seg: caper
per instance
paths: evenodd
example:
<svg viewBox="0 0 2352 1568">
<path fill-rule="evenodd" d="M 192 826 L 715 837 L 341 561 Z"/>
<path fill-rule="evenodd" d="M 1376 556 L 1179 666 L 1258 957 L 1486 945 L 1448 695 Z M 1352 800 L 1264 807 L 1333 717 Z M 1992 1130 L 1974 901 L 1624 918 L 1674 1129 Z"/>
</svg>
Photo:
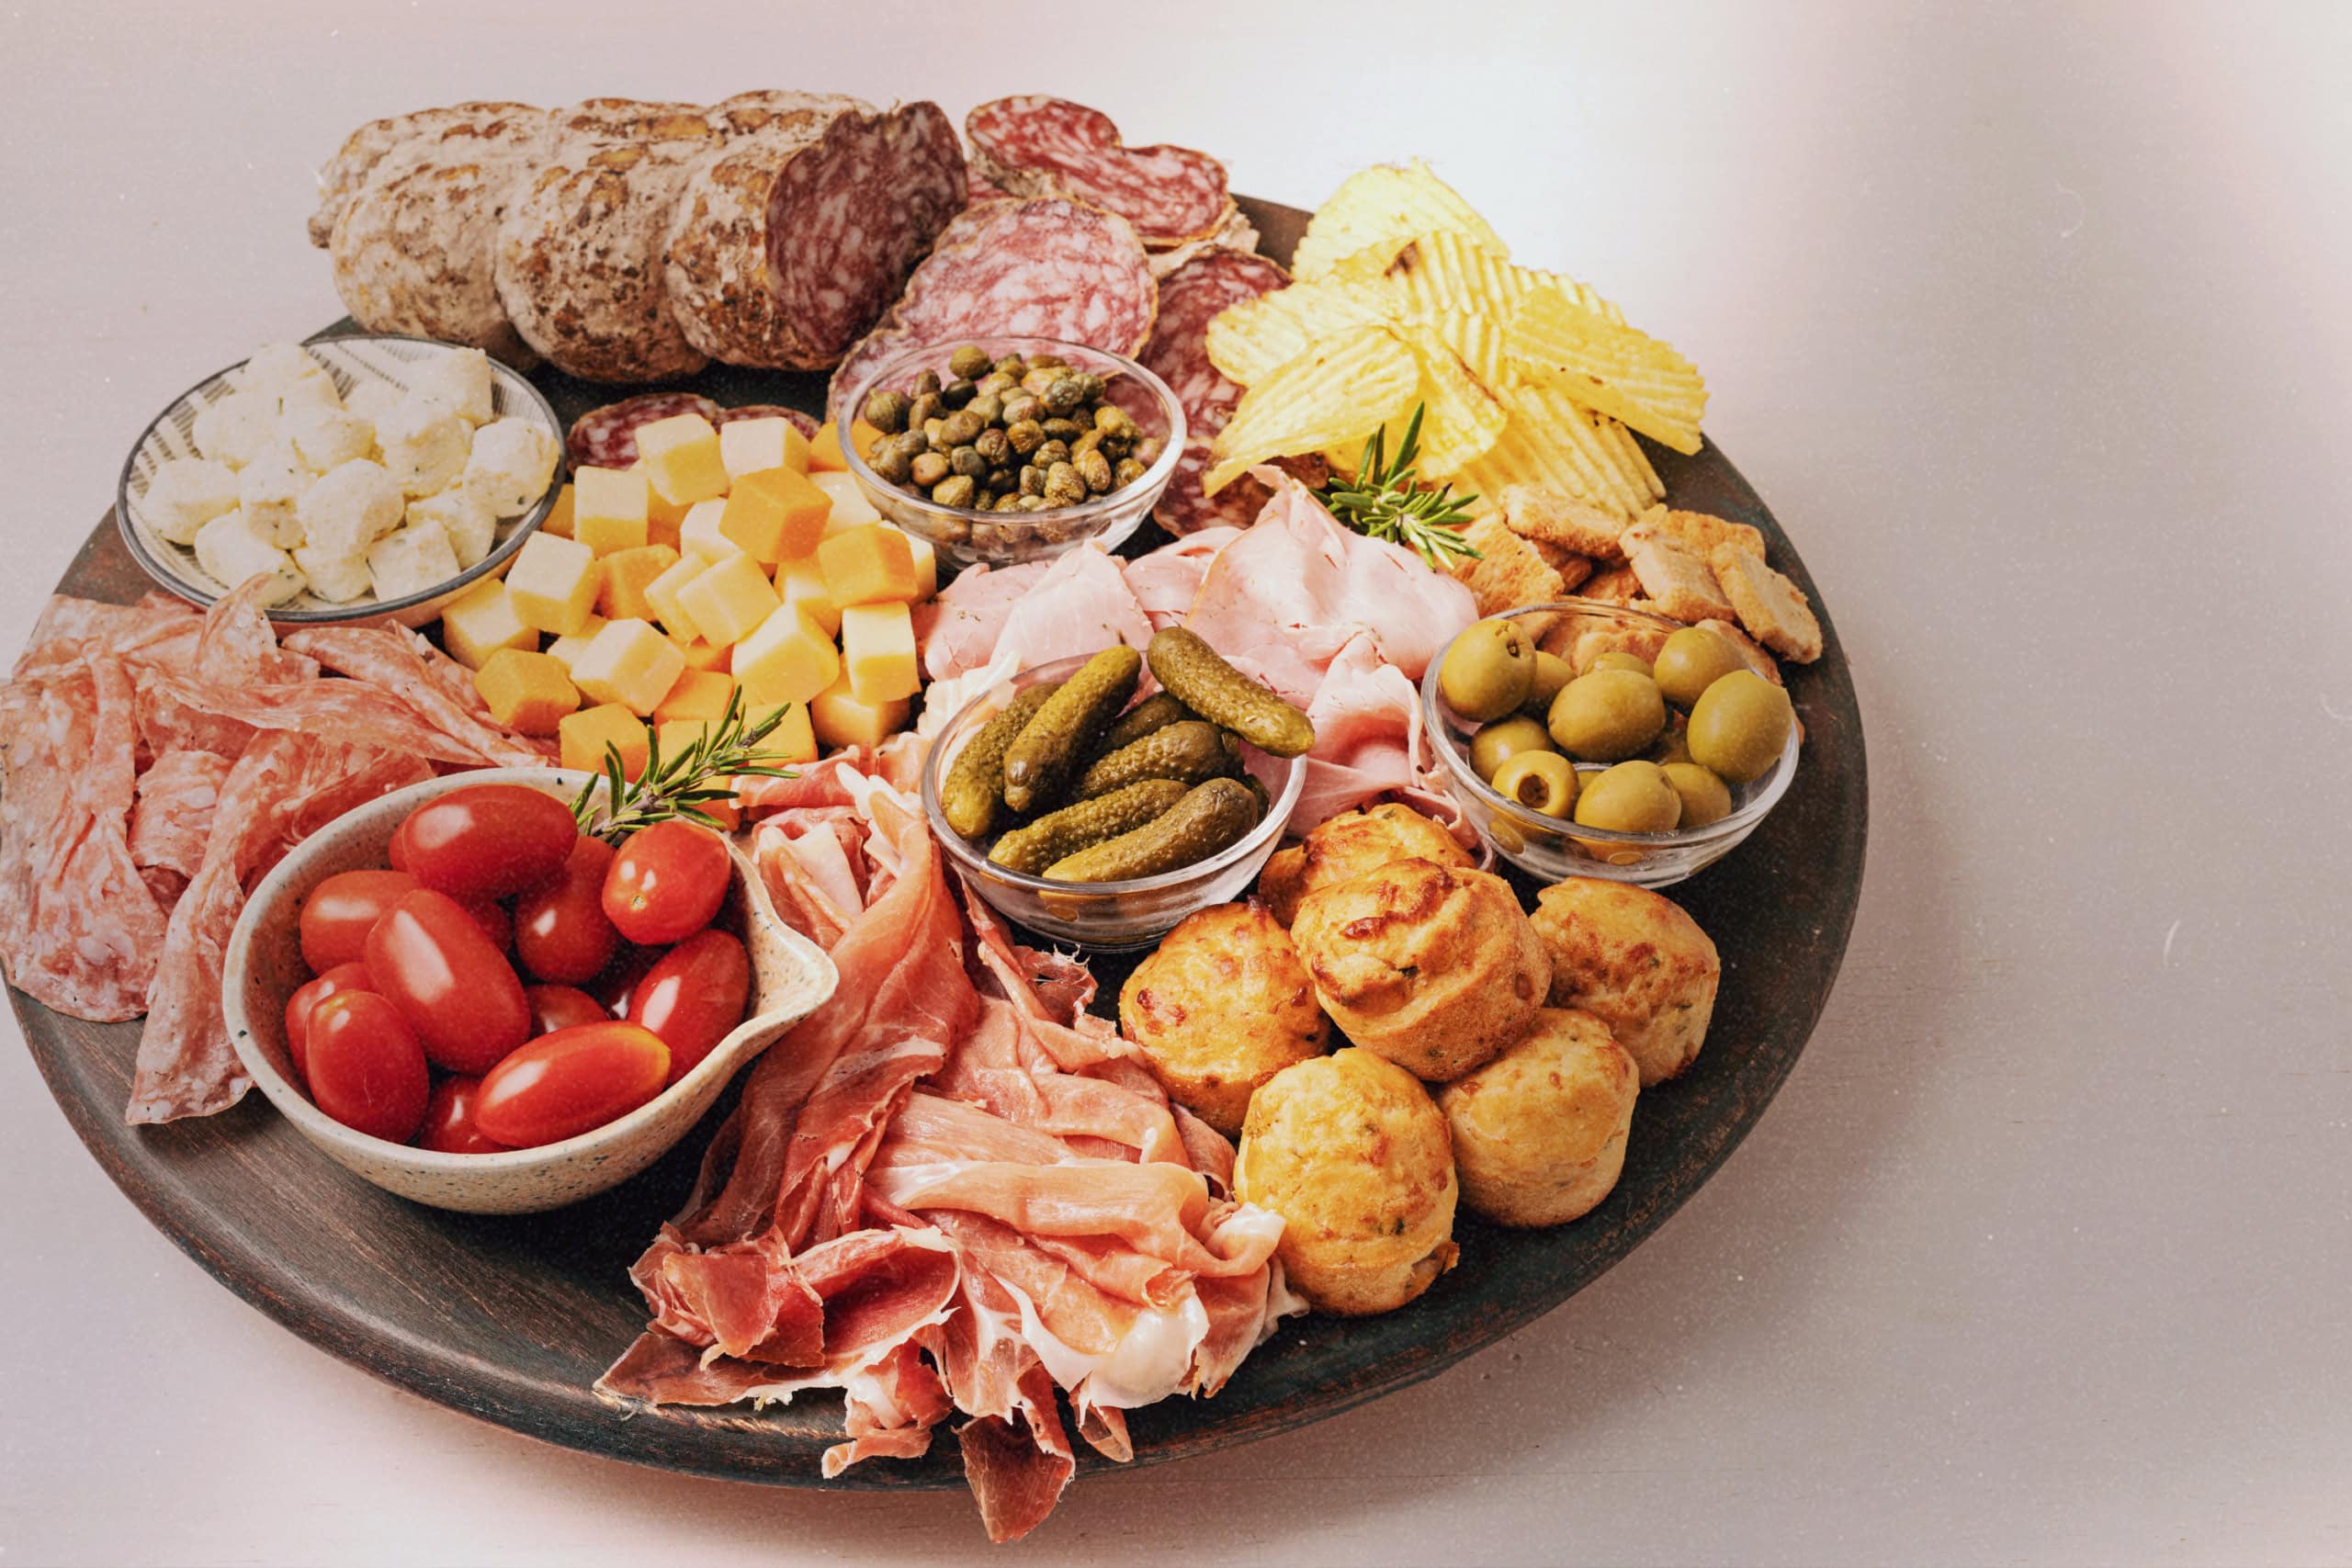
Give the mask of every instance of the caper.
<svg viewBox="0 0 2352 1568">
<path fill-rule="evenodd" d="M 913 388 L 917 396 L 938 393 L 942 385 L 941 379 L 933 370 L 925 369 L 917 376 Z"/>
<path fill-rule="evenodd" d="M 1041 495 L 1023 495 L 1017 499 L 1015 510 L 1024 513 L 1043 512 L 1047 509 L 1049 503 Z"/>
<path fill-rule="evenodd" d="M 975 498 L 977 486 L 971 478 L 959 475 L 944 479 L 932 489 L 932 500 L 938 504 L 950 507 L 967 507 Z"/>
<path fill-rule="evenodd" d="M 1044 494 L 1046 473 L 1044 469 L 1032 463 L 1022 467 L 1018 472 L 1017 484 L 1020 493 L 1026 497 L 1038 497 Z"/>
<path fill-rule="evenodd" d="M 1062 378 L 1062 372 L 1057 368 L 1042 366 L 1033 361 L 1027 373 L 1022 379 L 1023 389 L 1040 398 L 1057 381 Z"/>
<path fill-rule="evenodd" d="M 967 408 L 953 413 L 943 420 L 939 436 L 950 448 L 969 446 L 985 427 L 985 423 Z"/>
<path fill-rule="evenodd" d="M 1027 367 L 1024 358 L 1016 353 L 999 357 L 995 365 L 996 371 L 1012 378 L 1017 382 L 1025 373 Z"/>
<path fill-rule="evenodd" d="M 991 371 L 977 380 L 976 387 L 979 395 L 1000 397 L 1018 385 L 1017 378 L 1001 371 Z"/>
<path fill-rule="evenodd" d="M 919 430 L 910 430 L 888 438 L 876 446 L 893 446 L 910 460 L 930 449 L 928 438 Z"/>
<path fill-rule="evenodd" d="M 1113 470 L 1109 461 L 1099 450 L 1089 449 L 1077 455 L 1073 460 L 1073 467 L 1089 491 L 1098 494 L 1107 491 L 1112 486 Z"/>
<path fill-rule="evenodd" d="M 984 426 L 997 424 L 1002 418 L 1002 401 L 992 393 L 981 392 L 967 404 L 965 411 L 972 413 L 980 419 Z"/>
<path fill-rule="evenodd" d="M 1032 461 L 1042 467 L 1050 467 L 1054 464 L 1067 462 L 1070 457 L 1067 441 L 1053 437 L 1043 442 L 1031 456 Z"/>
<path fill-rule="evenodd" d="M 940 395 L 944 405 L 951 410 L 961 409 L 970 402 L 976 394 L 977 389 L 970 379 L 959 378 L 943 386 Z"/>
<path fill-rule="evenodd" d="M 1074 504 L 1086 497 L 1086 487 L 1073 466 L 1065 460 L 1053 462 L 1046 471 L 1043 498 L 1048 505 L 1062 505 Z"/>
<path fill-rule="evenodd" d="M 902 393 L 877 389 L 866 400 L 863 412 L 865 423 L 887 434 L 895 434 L 905 430 L 909 409 L 909 400 Z"/>
<path fill-rule="evenodd" d="M 1006 431 L 1000 428 L 988 428 L 981 431 L 975 439 L 974 446 L 983 459 L 992 468 L 1005 463 L 1012 450 Z"/>
<path fill-rule="evenodd" d="M 1056 354 L 1032 355 L 1027 362 L 1032 368 L 1061 369 L 1067 367 L 1067 360 Z"/>
<path fill-rule="evenodd" d="M 910 460 L 909 477 L 914 484 L 927 490 L 936 485 L 949 475 L 949 460 L 944 454 L 928 451 Z"/>
<path fill-rule="evenodd" d="M 992 510 L 1001 513 L 1011 513 L 1022 510 L 1021 502 L 1025 498 L 1014 493 L 1006 493 L 997 498 L 993 504 Z"/>
<path fill-rule="evenodd" d="M 1147 471 L 1146 465 L 1130 457 L 1119 459 L 1114 469 L 1114 485 L 1118 488 L 1123 489 L 1140 480 Z"/>
<path fill-rule="evenodd" d="M 1048 439 L 1058 439 L 1066 443 L 1075 441 L 1081 434 L 1084 427 L 1069 419 L 1057 415 L 1041 421 L 1041 427 Z"/>
<path fill-rule="evenodd" d="M 910 478 L 910 461 L 903 450 L 892 442 L 877 442 L 869 455 L 869 465 L 879 477 L 893 484 L 904 483 Z"/>
<path fill-rule="evenodd" d="M 1045 438 L 1040 425 L 1033 419 L 1020 418 L 1008 423 L 1005 433 L 1008 443 L 1013 452 L 1024 457 L 1034 454 Z"/>
<path fill-rule="evenodd" d="M 933 417 L 922 422 L 921 429 L 925 440 L 927 450 L 944 451 L 947 446 L 943 437 L 944 419 L 941 417 Z"/>
<path fill-rule="evenodd" d="M 949 356 L 948 367 L 952 374 L 960 378 L 974 378 L 989 373 L 993 364 L 990 355 L 977 345 L 968 344 L 958 347 Z"/>
<path fill-rule="evenodd" d="M 1133 422 L 1124 410 L 1113 404 L 1101 404 L 1094 412 L 1093 421 L 1096 428 L 1107 434 L 1130 434 L 1133 429 Z"/>
<path fill-rule="evenodd" d="M 974 446 L 967 445 L 956 447 L 949 453 L 949 466 L 953 473 L 972 479 L 977 483 L 982 480 L 989 471 L 989 465 Z"/>
<path fill-rule="evenodd" d="M 1104 395 L 1105 384 L 1100 376 L 1091 372 L 1080 372 L 1076 377 L 1079 386 L 1079 394 L 1081 401 L 1090 404 L 1099 402 Z"/>
<path fill-rule="evenodd" d="M 1073 375 L 1064 374 L 1053 381 L 1044 389 L 1042 396 L 1048 410 L 1056 415 L 1066 416 L 1075 412 L 1086 400 L 1081 378 Z"/>
<path fill-rule="evenodd" d="M 1148 467 L 1156 462 L 1163 451 L 1163 443 L 1160 437 L 1154 435 L 1145 435 L 1138 440 L 1132 450 L 1132 456 Z"/>
<path fill-rule="evenodd" d="M 1002 398 L 1002 418 L 1008 425 L 1035 422 L 1043 411 L 1041 402 L 1034 394 L 1024 391 L 1014 391 Z"/>
<path fill-rule="evenodd" d="M 1090 427 L 1082 432 L 1075 440 L 1069 443 L 1071 457 L 1074 461 L 1081 454 L 1097 451 L 1102 444 L 1102 432 Z"/>
<path fill-rule="evenodd" d="M 936 389 L 919 393 L 910 401 L 908 413 L 908 428 L 922 429 L 929 420 L 938 417 L 944 412 Z"/>
</svg>

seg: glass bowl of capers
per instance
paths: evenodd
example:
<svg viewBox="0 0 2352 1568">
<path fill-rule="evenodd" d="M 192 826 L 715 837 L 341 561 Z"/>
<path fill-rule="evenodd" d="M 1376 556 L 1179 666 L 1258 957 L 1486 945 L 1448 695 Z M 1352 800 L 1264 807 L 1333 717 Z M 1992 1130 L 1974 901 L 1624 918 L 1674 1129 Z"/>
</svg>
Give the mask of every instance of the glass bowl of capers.
<svg viewBox="0 0 2352 1568">
<path fill-rule="evenodd" d="M 1113 548 L 1142 524 L 1174 473 L 1187 430 L 1182 407 L 1166 383 L 1131 357 L 1054 339 L 1007 335 L 932 344 L 891 355 L 849 392 L 842 409 L 865 426 L 842 442 L 843 461 L 875 507 L 898 526 L 930 541 L 940 555 L 958 565 L 1004 565 L 1049 558 L 1089 538 Z"/>
<path fill-rule="evenodd" d="M 1685 879 L 1728 852 L 1749 835 L 1786 793 L 1797 767 L 1803 734 L 1785 691 L 1759 672 L 1739 643 L 1702 623 L 1693 627 L 1649 612 L 1582 598 L 1517 608 L 1467 626 L 1428 668 L 1420 693 L 1425 728 L 1451 781 L 1452 793 L 1483 839 L 1502 857 L 1544 880 L 1588 875 L 1658 888 Z"/>
</svg>

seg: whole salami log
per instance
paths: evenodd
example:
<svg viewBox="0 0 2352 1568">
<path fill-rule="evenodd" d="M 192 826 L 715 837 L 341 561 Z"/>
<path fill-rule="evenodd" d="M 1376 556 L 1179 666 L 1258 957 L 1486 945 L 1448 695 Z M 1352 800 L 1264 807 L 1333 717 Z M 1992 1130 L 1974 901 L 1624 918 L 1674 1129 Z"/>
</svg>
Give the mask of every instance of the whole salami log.
<svg viewBox="0 0 2352 1568">
<path fill-rule="evenodd" d="M 1045 336 L 1132 355 L 1148 339 L 1156 310 L 1158 291 L 1147 254 L 1126 220 L 1096 207 L 1058 197 L 1004 199 L 967 209 L 941 231 L 933 252 L 913 272 L 905 290 L 876 328 L 850 351 L 831 378 L 831 403 L 838 416 L 843 400 L 876 364 L 904 348 L 989 335 Z"/>
<path fill-rule="evenodd" d="M 710 399 L 690 392 L 660 392 L 641 395 L 589 411 L 573 423 L 567 434 L 566 454 L 574 467 L 626 468 L 639 458 L 635 432 L 646 423 L 682 414 L 696 412 L 716 424 L 723 422 L 723 411 Z"/>
<path fill-rule="evenodd" d="M 468 119 L 473 111 L 483 108 L 518 108 L 524 106 L 469 104 L 420 110 L 370 121 L 355 130 L 319 174 L 320 205 L 308 221 L 308 234 L 314 248 L 328 248 L 335 222 L 385 154 L 414 139 Z"/>
<path fill-rule="evenodd" d="M 1151 341 L 1139 358 L 1170 385 L 1187 413 L 1187 436 L 1176 470 L 1154 512 L 1164 527 L 1180 534 L 1219 524 L 1247 526 L 1270 497 L 1264 485 L 1246 478 L 1210 498 L 1201 493 L 1210 440 L 1227 423 L 1243 389 L 1216 370 L 1205 352 L 1205 334 L 1210 321 L 1228 307 L 1288 285 L 1288 274 L 1271 260 L 1244 252 L 1209 247 L 1159 279 L 1159 311 Z"/>
<path fill-rule="evenodd" d="M 1127 148 L 1109 117 L 1080 104 L 1040 95 L 1024 95 L 988 102 L 972 108 L 965 122 L 975 163 L 995 185 L 1017 195 L 1062 195 L 1091 202 L 1127 218 L 1148 246 L 1169 247 L 1208 237 L 1225 224 L 1232 209 L 1225 168 L 1216 160 L 1192 150 L 1169 146 Z"/>
</svg>

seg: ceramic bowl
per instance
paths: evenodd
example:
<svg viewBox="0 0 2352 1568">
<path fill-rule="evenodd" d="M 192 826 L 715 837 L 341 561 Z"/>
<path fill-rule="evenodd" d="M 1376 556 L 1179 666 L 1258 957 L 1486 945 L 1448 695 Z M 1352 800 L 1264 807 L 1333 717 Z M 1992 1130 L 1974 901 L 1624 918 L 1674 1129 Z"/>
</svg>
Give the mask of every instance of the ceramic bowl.
<svg viewBox="0 0 2352 1568">
<path fill-rule="evenodd" d="M 678 1083 L 629 1114 L 559 1144 L 494 1154 L 450 1154 L 393 1144 L 348 1128 L 320 1111 L 295 1084 L 282 1023 L 286 1002 L 311 975 L 300 953 L 297 917 L 303 899 L 323 878 L 341 871 L 385 866 L 391 832 L 416 806 L 448 791 L 485 783 L 522 784 L 570 801 L 591 775 L 554 769 L 511 768 L 464 773 L 411 786 L 358 807 L 303 841 L 265 878 L 250 898 L 231 937 L 224 959 L 223 1007 L 233 1047 L 261 1092 L 307 1139 L 337 1163 L 387 1190 L 428 1206 L 479 1213 L 526 1213 L 553 1209 L 599 1193 L 643 1169 L 692 1128 L 732 1077 L 831 996 L 838 976 L 829 956 L 778 919 L 750 858 L 730 842 L 735 875 L 718 923 L 744 937 L 753 971 L 750 1016 Z"/>
</svg>

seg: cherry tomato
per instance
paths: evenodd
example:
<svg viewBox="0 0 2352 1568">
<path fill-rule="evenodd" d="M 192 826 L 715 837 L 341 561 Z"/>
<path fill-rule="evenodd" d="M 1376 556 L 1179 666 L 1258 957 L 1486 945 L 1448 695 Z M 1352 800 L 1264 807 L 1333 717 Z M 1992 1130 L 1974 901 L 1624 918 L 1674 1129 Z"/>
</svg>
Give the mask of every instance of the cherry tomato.
<svg viewBox="0 0 2352 1568">
<path fill-rule="evenodd" d="M 615 853 L 612 847 L 594 836 L 577 837 L 561 870 L 549 880 L 524 893 L 516 901 L 514 922 L 517 957 L 530 973 L 546 980 L 574 986 L 591 980 L 606 966 L 619 942 L 619 934 L 601 907 L 602 891 Z"/>
<path fill-rule="evenodd" d="M 317 885 L 304 900 L 299 915 L 300 943 L 304 959 L 314 975 L 323 975 L 329 968 L 362 958 L 368 932 L 381 914 L 398 899 L 419 886 L 417 879 L 404 872 L 387 870 L 356 870 L 331 874 Z"/>
<path fill-rule="evenodd" d="M 404 872 L 409 870 L 407 852 L 407 838 L 409 818 L 405 818 L 395 829 L 388 844 L 387 854 L 389 863 L 392 869 Z"/>
<path fill-rule="evenodd" d="M 660 1036 L 671 1050 L 671 1084 L 689 1073 L 743 1018 L 751 983 L 751 965 L 743 942 L 726 931 L 707 929 L 677 945 L 658 960 L 632 992 L 627 1017 Z"/>
<path fill-rule="evenodd" d="M 633 942 L 661 944 L 679 942 L 706 927 L 719 908 L 730 881 L 731 866 L 725 841 L 708 829 L 674 818 L 653 824 L 627 839 L 616 855 L 602 891 L 602 908 L 612 923 Z"/>
<path fill-rule="evenodd" d="M 648 1102 L 662 1091 L 669 1072 L 669 1048 L 650 1031 L 626 1021 L 608 1021 L 560 1030 L 535 1040 L 510 1055 L 484 1077 L 476 1107 L 476 1123 L 483 1134 L 510 1146 L 526 1147 L 558 1142 L 602 1125 Z"/>
<path fill-rule="evenodd" d="M 626 1018 L 635 988 L 665 950 L 624 943 L 603 971 L 581 987 L 605 1006 L 613 1018 Z"/>
<path fill-rule="evenodd" d="M 530 1006 L 534 1036 L 581 1024 L 609 1021 L 613 1015 L 598 998 L 570 986 L 537 985 L 525 987 L 525 994 Z"/>
<path fill-rule="evenodd" d="M 374 989 L 363 963 L 352 962 L 334 965 L 295 990 L 285 1010 L 285 1033 L 298 1081 L 307 1083 L 306 1054 L 309 1020 L 313 1008 L 327 998 L 344 991 Z"/>
<path fill-rule="evenodd" d="M 407 869 L 422 885 L 457 897 L 499 898 L 514 895 L 548 879 L 562 867 L 579 830 L 569 809 L 557 798 L 519 784 L 481 784 L 454 790 L 418 807 L 403 824 Z"/>
<path fill-rule="evenodd" d="M 510 950 L 513 941 L 513 918 L 503 905 L 489 898 L 458 898 L 455 899 L 481 930 L 493 947 L 503 953 Z"/>
<path fill-rule="evenodd" d="M 459 903 L 431 888 L 418 888 L 402 897 L 376 924 L 367 942 L 367 965 L 378 991 L 396 1004 L 435 1066 L 459 1073 L 483 1073 L 531 1036 L 530 1010 L 515 971 Z"/>
<path fill-rule="evenodd" d="M 424 1052 L 399 1010 L 384 998 L 369 991 L 349 990 L 330 998 L 314 1008 L 309 1023 L 308 1072 L 312 1099 L 322 1111 L 352 1129 L 396 1143 L 405 1143 L 415 1134 L 424 1116 L 430 1092 L 430 1079 Z"/>
<path fill-rule="evenodd" d="M 507 1148 L 481 1134 L 474 1118 L 482 1079 L 477 1077 L 458 1075 L 443 1078 L 432 1090 L 417 1139 L 418 1146 L 434 1151 L 466 1154 L 503 1152 Z"/>
</svg>

